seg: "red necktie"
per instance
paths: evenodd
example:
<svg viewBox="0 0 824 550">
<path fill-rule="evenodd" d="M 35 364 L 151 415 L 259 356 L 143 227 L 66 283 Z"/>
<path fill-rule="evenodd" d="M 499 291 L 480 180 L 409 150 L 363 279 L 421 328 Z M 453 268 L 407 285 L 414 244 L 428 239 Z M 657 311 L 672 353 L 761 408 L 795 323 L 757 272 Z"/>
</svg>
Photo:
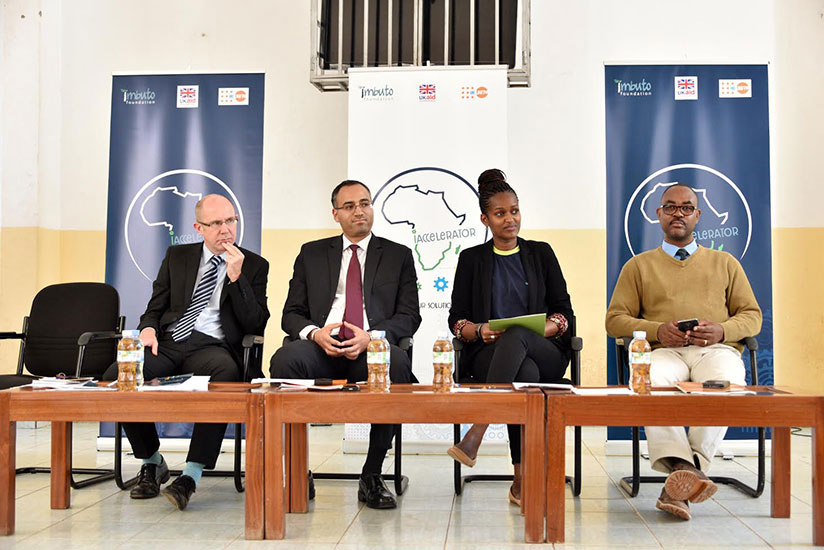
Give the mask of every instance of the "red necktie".
<svg viewBox="0 0 824 550">
<path fill-rule="evenodd" d="M 345 308 L 343 320 L 363 329 L 363 296 L 361 274 L 361 269 L 357 254 L 358 244 L 353 244 L 349 247 L 352 252 L 346 278 L 346 287 Z M 341 335 L 344 341 L 354 337 L 354 333 L 346 327 L 341 327 Z"/>
</svg>

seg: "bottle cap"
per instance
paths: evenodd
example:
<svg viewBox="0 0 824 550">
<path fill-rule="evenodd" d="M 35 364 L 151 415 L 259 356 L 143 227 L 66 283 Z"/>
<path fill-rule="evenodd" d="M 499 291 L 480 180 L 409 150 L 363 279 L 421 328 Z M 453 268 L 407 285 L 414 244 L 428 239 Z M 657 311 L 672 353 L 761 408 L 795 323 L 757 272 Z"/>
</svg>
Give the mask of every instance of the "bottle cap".
<svg viewBox="0 0 824 550">
<path fill-rule="evenodd" d="M 638 330 L 640 331 L 633 331 L 633 337 L 637 339 L 646 339 L 646 331 L 642 331 Z"/>
<path fill-rule="evenodd" d="M 140 331 L 132 329 L 133 330 L 123 330 L 121 336 L 124 338 L 138 338 L 140 333 Z"/>
<path fill-rule="evenodd" d="M 381 330 L 373 330 L 369 332 L 371 340 L 372 339 L 380 339 L 385 337 L 385 331 Z"/>
</svg>

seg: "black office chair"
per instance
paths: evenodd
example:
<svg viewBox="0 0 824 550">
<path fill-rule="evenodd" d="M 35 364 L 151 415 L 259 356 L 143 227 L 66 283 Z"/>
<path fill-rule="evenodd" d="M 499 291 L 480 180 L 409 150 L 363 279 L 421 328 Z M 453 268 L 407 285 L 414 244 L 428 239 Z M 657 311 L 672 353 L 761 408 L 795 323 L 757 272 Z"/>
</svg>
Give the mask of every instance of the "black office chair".
<svg viewBox="0 0 824 550">
<path fill-rule="evenodd" d="M 254 378 L 262 377 L 262 365 L 264 337 L 259 335 L 245 335 L 242 341 L 243 353 L 243 373 L 242 380 L 247 383 Z M 242 464 L 242 444 L 244 437 L 242 423 L 235 423 L 234 428 L 234 457 L 233 470 L 204 470 L 202 475 L 206 477 L 233 477 L 236 491 L 241 493 L 245 491 L 245 485 L 243 481 L 245 475 Z M 114 478 L 118 487 L 123 490 L 130 488 L 137 482 L 137 477 L 124 481 L 122 473 L 122 436 L 121 423 L 115 423 L 114 434 L 114 451 L 115 455 Z M 182 469 L 170 470 L 170 475 L 177 476 L 182 475 Z"/>
<path fill-rule="evenodd" d="M 66 283 L 47 286 L 38 292 L 33 301 L 30 314 L 24 318 L 21 332 L 0 332 L 0 340 L 15 339 L 20 341 L 16 374 L 0 375 L 0 390 L 31 383 L 35 378 L 42 376 L 52 377 L 59 375 L 100 377 L 116 357 L 116 344 L 125 323 L 125 318 L 119 315 L 119 297 L 116 289 L 104 283 Z M 87 468 L 71 468 L 70 487 L 77 489 L 114 478 L 118 472 L 109 469 Z M 50 467 L 20 467 L 15 473 L 50 473 Z M 78 481 L 74 479 L 73 474 L 94 476 Z"/>
<path fill-rule="evenodd" d="M 754 498 L 758 498 L 763 492 L 765 485 L 765 462 L 766 428 L 758 427 L 758 469 L 756 486 L 752 487 L 735 478 L 724 476 L 709 476 L 714 482 L 729 485 Z M 640 428 L 635 425 L 632 429 L 632 475 L 623 477 L 621 481 L 621 486 L 631 497 L 635 497 L 638 493 L 641 483 L 653 482 L 662 483 L 666 480 L 666 476 L 640 476 Z M 629 378 L 629 360 L 626 347 L 631 338 L 616 338 L 616 362 L 619 385 L 627 385 Z M 757 356 L 758 343 L 754 337 L 747 337 L 741 341 L 746 347 L 749 353 L 750 363 L 750 379 L 752 385 L 758 385 Z"/>
<path fill-rule="evenodd" d="M 513 474 L 475 474 L 462 476 L 461 472 L 462 464 L 454 460 L 453 478 L 455 494 L 459 495 L 462 493 L 463 483 L 469 483 L 475 481 L 513 481 Z M 582 426 L 574 426 L 574 458 L 573 465 L 574 473 L 572 477 L 566 475 L 566 482 L 570 484 L 573 495 L 580 496 L 582 481 L 581 449 L 582 443 Z M 579 386 L 581 382 L 580 373 L 580 357 L 583 346 L 583 341 L 581 337 L 576 336 L 576 320 L 574 315 L 568 324 L 571 337 L 571 352 L 570 369 L 571 383 Z M 470 373 L 463 373 L 459 371 L 460 355 L 463 348 L 463 343 L 453 337 L 453 347 L 455 351 L 453 377 L 458 384 L 467 384 L 483 382 L 473 379 Z M 453 429 L 453 440 L 456 445 L 461 441 L 460 424 L 454 424 Z"/>
<path fill-rule="evenodd" d="M 408 477 L 402 474 L 402 425 L 397 423 L 394 427 L 394 447 L 395 457 L 393 474 L 383 474 L 382 476 L 385 481 L 393 481 L 396 494 L 401 495 L 405 492 L 409 482 Z M 309 471 L 310 479 L 348 480 L 359 480 L 361 474 L 345 472 L 313 472 Z M 398 343 L 398 347 L 407 353 L 411 365 L 413 356 L 413 337 L 402 337 Z M 283 345 L 285 345 L 291 341 L 290 336 L 284 336 Z"/>
</svg>

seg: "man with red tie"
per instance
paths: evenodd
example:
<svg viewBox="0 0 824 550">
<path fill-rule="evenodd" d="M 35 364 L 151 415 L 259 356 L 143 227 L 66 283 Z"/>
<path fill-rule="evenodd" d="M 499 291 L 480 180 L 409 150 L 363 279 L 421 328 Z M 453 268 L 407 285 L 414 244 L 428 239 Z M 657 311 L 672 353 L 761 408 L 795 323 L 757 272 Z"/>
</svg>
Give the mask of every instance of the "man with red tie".
<svg viewBox="0 0 824 550">
<path fill-rule="evenodd" d="M 271 359 L 270 374 L 273 378 L 313 379 L 318 378 L 346 379 L 351 382 L 367 380 L 366 350 L 370 338 L 368 330 L 384 330 L 391 347 L 390 379 L 395 383 L 410 383 L 413 379 L 409 357 L 396 345 L 400 339 L 414 334 L 420 323 L 416 273 L 411 249 L 372 234 L 373 212 L 370 191 L 362 182 L 346 179 L 334 188 L 331 197 L 333 218 L 341 227 L 343 235 L 305 243 L 296 259 L 282 318 L 282 328 L 293 340 L 277 351 Z M 395 498 L 381 478 L 382 463 L 392 443 L 393 429 L 391 425 L 372 424 L 369 447 L 359 484 L 358 499 L 372 508 L 396 508 Z"/>
</svg>

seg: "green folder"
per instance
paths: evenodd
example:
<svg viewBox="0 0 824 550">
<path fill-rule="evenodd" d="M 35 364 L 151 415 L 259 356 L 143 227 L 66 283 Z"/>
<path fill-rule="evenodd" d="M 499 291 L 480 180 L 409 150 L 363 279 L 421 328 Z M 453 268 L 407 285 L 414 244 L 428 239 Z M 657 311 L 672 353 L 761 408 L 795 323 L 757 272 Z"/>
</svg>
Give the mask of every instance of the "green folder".
<svg viewBox="0 0 824 550">
<path fill-rule="evenodd" d="M 489 326 L 490 330 L 505 330 L 514 326 L 521 326 L 530 330 L 541 336 L 544 336 L 547 315 L 545 313 L 541 313 L 501 319 L 494 319 L 489 321 Z"/>
</svg>

